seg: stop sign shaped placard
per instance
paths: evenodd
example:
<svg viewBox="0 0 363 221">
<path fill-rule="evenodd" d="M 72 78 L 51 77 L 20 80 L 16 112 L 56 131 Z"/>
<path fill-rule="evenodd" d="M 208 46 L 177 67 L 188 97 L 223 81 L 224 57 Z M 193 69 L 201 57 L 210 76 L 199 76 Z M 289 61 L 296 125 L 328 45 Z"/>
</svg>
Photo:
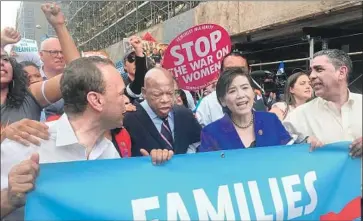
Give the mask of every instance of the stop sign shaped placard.
<svg viewBox="0 0 363 221">
<path fill-rule="evenodd" d="M 175 38 L 169 45 L 164 55 L 163 63 L 163 67 L 169 70 L 177 79 L 180 88 L 195 91 L 204 88 L 213 80 L 217 77 L 220 71 L 223 58 L 226 55 L 231 52 L 231 41 L 228 32 L 221 26 L 213 24 L 204 24 L 202 25 L 195 26 L 185 31 Z"/>
</svg>

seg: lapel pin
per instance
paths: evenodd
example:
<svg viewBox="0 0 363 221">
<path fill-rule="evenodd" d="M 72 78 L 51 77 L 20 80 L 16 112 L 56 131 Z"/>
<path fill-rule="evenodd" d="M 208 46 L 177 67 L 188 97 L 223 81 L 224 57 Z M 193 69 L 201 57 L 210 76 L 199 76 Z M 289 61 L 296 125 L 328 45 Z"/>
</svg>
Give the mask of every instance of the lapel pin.
<svg viewBox="0 0 363 221">
<path fill-rule="evenodd" d="M 258 130 L 258 134 L 261 135 L 263 135 L 263 131 L 262 130 Z"/>
</svg>

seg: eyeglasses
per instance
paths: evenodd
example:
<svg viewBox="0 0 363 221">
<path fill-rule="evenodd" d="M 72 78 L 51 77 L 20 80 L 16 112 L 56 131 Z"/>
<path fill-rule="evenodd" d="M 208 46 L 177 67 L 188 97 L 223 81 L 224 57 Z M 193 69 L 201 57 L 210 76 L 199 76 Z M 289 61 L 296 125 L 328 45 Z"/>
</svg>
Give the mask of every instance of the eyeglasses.
<svg viewBox="0 0 363 221">
<path fill-rule="evenodd" d="M 59 55 L 63 55 L 63 52 L 62 51 L 54 50 L 42 50 L 43 52 L 47 52 L 48 53 L 52 56 L 55 57 Z"/>
</svg>

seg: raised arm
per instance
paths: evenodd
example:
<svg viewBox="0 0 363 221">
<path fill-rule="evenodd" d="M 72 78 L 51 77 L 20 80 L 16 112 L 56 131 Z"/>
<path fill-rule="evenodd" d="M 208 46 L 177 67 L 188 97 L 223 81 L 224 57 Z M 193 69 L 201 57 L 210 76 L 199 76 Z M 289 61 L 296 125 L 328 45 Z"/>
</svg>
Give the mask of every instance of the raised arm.
<svg viewBox="0 0 363 221">
<path fill-rule="evenodd" d="M 143 52 L 143 47 L 142 42 L 140 37 L 136 36 L 132 36 L 131 38 L 130 36 L 130 43 L 133 47 L 134 48 L 136 57 L 135 58 L 135 66 L 136 68 L 135 73 L 135 77 L 134 81 L 127 85 L 126 90 L 126 95 L 133 99 L 139 97 L 141 93 L 141 89 L 144 85 L 144 79 L 147 71 L 146 58 Z"/>
<path fill-rule="evenodd" d="M 13 28 L 9 27 L 5 27 L 1 32 L 1 48 L 3 48 L 7 45 L 10 44 L 14 44 L 20 41 L 21 37 L 19 33 Z"/>
<path fill-rule="evenodd" d="M 57 35 L 61 45 L 66 64 L 68 64 L 74 60 L 80 58 L 80 54 L 65 24 L 65 18 L 58 5 L 54 3 L 46 3 L 41 6 L 42 11 L 43 11 L 45 16 L 54 29 Z"/>
<path fill-rule="evenodd" d="M 80 54 L 65 24 L 65 19 L 63 14 L 57 4 L 50 3 L 42 4 L 42 9 L 49 23 L 52 25 L 56 32 L 61 45 L 61 46 L 66 63 L 68 64 L 72 61 L 79 58 Z M 63 74 L 61 74 L 46 81 L 32 84 L 29 88 L 30 91 L 36 99 L 41 106 L 44 107 L 61 99 L 60 80 Z"/>
</svg>

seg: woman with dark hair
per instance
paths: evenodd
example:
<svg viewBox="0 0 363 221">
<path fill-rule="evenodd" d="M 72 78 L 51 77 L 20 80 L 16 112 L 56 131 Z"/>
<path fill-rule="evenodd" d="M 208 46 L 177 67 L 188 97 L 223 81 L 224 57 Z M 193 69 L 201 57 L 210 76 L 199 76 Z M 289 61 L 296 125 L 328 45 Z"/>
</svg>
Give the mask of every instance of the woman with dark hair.
<svg viewBox="0 0 363 221">
<path fill-rule="evenodd" d="M 285 119 L 288 114 L 297 107 L 307 102 L 312 98 L 313 92 L 312 88 L 310 84 L 309 76 L 304 72 L 297 72 L 292 75 L 288 78 L 285 86 L 284 97 L 284 102 L 278 102 L 272 105 L 270 112 L 275 113 L 281 121 Z"/>
<path fill-rule="evenodd" d="M 175 92 L 175 103 L 178 105 L 182 105 L 186 107 L 187 108 L 189 108 L 187 98 L 185 92 L 181 89 L 176 89 Z"/>
<path fill-rule="evenodd" d="M 12 28 L 5 28 L 1 33 L 1 76 L 0 80 L 1 88 L 1 126 L 4 127 L 9 124 L 19 121 L 25 118 L 37 121 L 39 121 L 42 109 L 52 103 L 56 102 L 61 98 L 60 83 L 62 74 L 45 81 L 39 82 L 32 84 L 28 87 L 28 82 L 22 66 L 16 62 L 14 58 L 10 58 L 3 48 L 8 44 L 16 43 L 20 40 L 20 36 L 18 32 Z M 67 29 L 63 29 L 57 34 L 61 43 L 67 63 L 71 61 L 69 58 L 74 56 L 74 54 L 79 55 L 78 51 Z"/>
<path fill-rule="evenodd" d="M 196 111 L 196 116 L 199 122 L 203 127 L 219 119 L 224 116 L 223 110 L 220 104 L 219 104 L 217 96 L 214 90 L 213 92 L 204 97 L 200 102 Z M 240 67 L 238 68 L 243 68 L 245 73 L 249 75 L 250 73 L 250 66 L 246 57 L 236 50 L 225 56 L 222 61 L 221 66 L 221 71 L 219 77 L 221 77 L 226 69 L 231 68 Z M 266 111 L 267 109 L 264 102 L 265 98 L 262 94 L 255 96 L 254 105 L 254 110 L 259 111 Z M 258 86 L 253 81 L 251 78 L 253 88 L 258 90 Z"/>
<path fill-rule="evenodd" d="M 177 79 L 174 77 L 173 76 L 174 86 L 174 97 L 175 103 L 179 105 L 183 105 L 189 109 L 193 111 L 195 108 L 195 103 L 192 95 L 189 91 L 179 88 Z"/>
<path fill-rule="evenodd" d="M 23 67 L 18 63 L 16 62 L 14 58 L 10 58 L 5 51 L 1 48 L 1 76 L 0 80 L 1 86 L 1 123 L 2 127 L 25 118 L 27 118 L 39 121 L 40 115 L 42 108 L 32 93 L 28 89 L 28 82 L 26 77 L 23 71 Z"/>
<path fill-rule="evenodd" d="M 22 65 L 24 73 L 26 76 L 28 80 L 28 86 L 34 83 L 43 81 L 43 79 L 40 73 L 39 68 L 34 62 L 28 61 L 23 61 L 19 63 Z"/>
<path fill-rule="evenodd" d="M 253 111 L 253 107 L 255 95 L 252 85 L 252 80 L 249 74 L 243 68 L 228 68 L 223 71 L 217 83 L 216 90 L 218 100 L 222 107 L 225 114 L 222 118 L 210 124 L 203 128 L 201 136 L 201 146 L 199 150 L 201 152 L 232 149 L 280 145 L 285 145 L 293 142 L 291 137 L 277 117 L 273 113 Z"/>
</svg>

